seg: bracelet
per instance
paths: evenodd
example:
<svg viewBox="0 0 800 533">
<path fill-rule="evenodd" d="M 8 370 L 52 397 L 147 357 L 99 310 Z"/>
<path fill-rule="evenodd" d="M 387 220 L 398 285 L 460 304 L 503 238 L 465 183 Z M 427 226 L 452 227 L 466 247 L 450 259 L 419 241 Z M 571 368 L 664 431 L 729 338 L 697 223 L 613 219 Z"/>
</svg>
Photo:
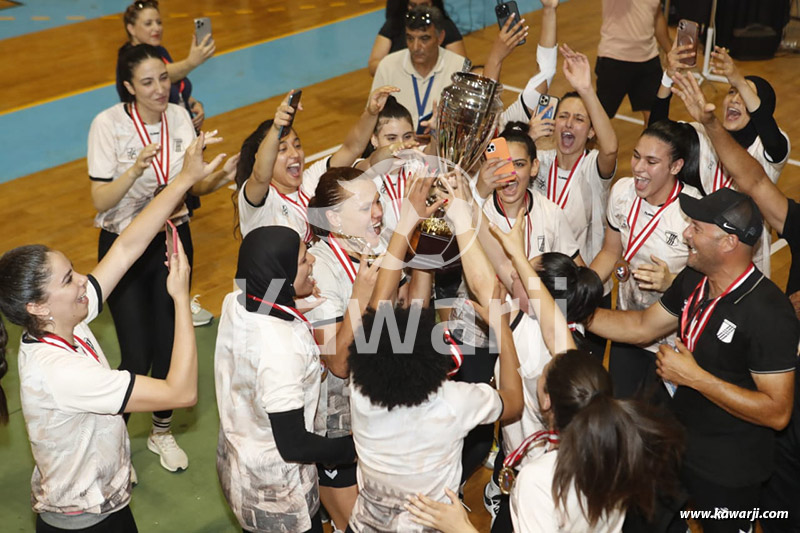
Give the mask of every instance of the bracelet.
<svg viewBox="0 0 800 533">
<path fill-rule="evenodd" d="M 661 85 L 662 85 L 668 88 L 672 88 L 673 82 L 672 78 L 668 75 L 667 71 L 664 71 L 662 76 Z"/>
</svg>

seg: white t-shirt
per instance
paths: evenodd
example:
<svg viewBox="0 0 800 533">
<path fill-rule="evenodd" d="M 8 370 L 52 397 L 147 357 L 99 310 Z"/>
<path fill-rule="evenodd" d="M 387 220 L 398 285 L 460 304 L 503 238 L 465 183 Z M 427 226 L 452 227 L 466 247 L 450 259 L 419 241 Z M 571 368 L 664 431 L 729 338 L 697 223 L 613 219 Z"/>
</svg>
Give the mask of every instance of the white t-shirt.
<svg viewBox="0 0 800 533">
<path fill-rule="evenodd" d="M 123 103 L 119 103 L 105 110 L 96 116 L 92 122 L 89 133 L 87 161 L 90 179 L 99 182 L 112 182 L 133 166 L 144 145 L 137 132 L 132 118 L 127 112 Z M 121 233 L 133 219 L 152 199 L 159 185 L 154 168 L 151 164 L 128 190 L 119 202 L 107 211 L 98 213 L 95 219 L 95 226 L 117 234 Z M 168 103 L 166 111 L 170 139 L 169 176 L 170 182 L 181 171 L 185 152 L 196 136 L 194 127 L 187 111 L 184 107 Z M 151 125 L 145 124 L 152 143 L 161 143 L 160 135 L 161 123 Z M 181 223 L 187 221 L 189 216 L 182 218 Z"/>
<path fill-rule="evenodd" d="M 515 481 L 510 498 L 510 509 L 513 528 L 516 533 L 616 533 L 621 532 L 626 512 L 617 510 L 603 515 L 595 526 L 591 527 L 582 511 L 579 498 L 574 488 L 569 492 L 565 509 L 557 509 L 552 494 L 552 485 L 558 454 L 556 449 L 532 459 L 520 472 Z"/>
<path fill-rule="evenodd" d="M 488 385 L 446 381 L 423 404 L 413 407 L 396 407 L 391 410 L 375 405 L 351 383 L 351 402 L 353 434 L 358 458 L 358 475 L 359 495 L 350 519 L 350 525 L 355 532 L 372 531 L 391 531 L 418 532 L 427 530 L 412 522 L 410 513 L 403 510 L 407 495 L 421 493 L 438 501 L 448 501 L 444 492 L 445 486 L 457 492 L 461 477 L 461 456 L 464 438 L 475 426 L 494 422 L 501 416 L 503 406 L 498 392 Z"/>
<path fill-rule="evenodd" d="M 724 168 L 719 166 L 719 159 L 702 124 L 693 121 L 691 124 L 698 133 L 700 144 L 700 175 L 702 187 L 706 194 L 713 192 L 723 185 L 738 190 L 730 175 Z M 782 161 L 776 162 L 771 161 L 765 151 L 762 140 L 759 136 L 750 146 L 747 151 L 760 164 L 771 181 L 776 184 L 783 169 L 788 161 L 791 147 L 788 135 L 781 130 L 782 135 L 786 138 L 789 149 L 786 156 Z M 771 229 L 765 222 L 760 241 L 755 246 L 753 259 L 756 266 L 769 278 L 771 271 Z"/>
<path fill-rule="evenodd" d="M 587 264 L 591 263 L 602 248 L 606 221 L 606 205 L 614 174 L 607 178 L 601 178 L 597 164 L 599 150 L 592 150 L 587 152 L 573 176 L 564 210 L 566 217 L 580 249 L 582 257 Z M 538 174 L 533 182 L 535 190 L 547 198 L 547 185 L 549 173 L 557 155 L 556 149 L 537 151 L 537 158 L 540 162 Z M 572 169 L 557 168 L 556 198 L 560 198 Z"/>
<path fill-rule="evenodd" d="M 34 512 L 108 514 L 124 508 L 130 502 L 130 452 L 128 435 L 122 414 L 136 380 L 130 372 L 111 369 L 99 344 L 88 326 L 101 310 L 101 295 L 96 280 L 90 276 L 87 291 L 89 306 L 87 318 L 75 327 L 73 335 L 92 350 L 87 350 L 80 342 L 72 349 L 52 345 L 26 335 L 21 340 L 18 358 L 21 404 L 35 465 L 31 482 L 32 504 Z"/>
<path fill-rule="evenodd" d="M 530 190 L 528 198 L 529 214 L 525 217 L 530 220 L 530 225 L 525 220 L 526 228 L 528 258 L 531 259 L 547 252 L 560 252 L 572 258 L 576 258 L 581 251 L 565 214 L 556 204 L 534 190 Z M 510 232 L 515 222 L 517 213 L 507 213 L 508 219 L 503 213 L 496 191 L 483 205 L 483 211 L 487 218 L 505 232 Z"/>
<path fill-rule="evenodd" d="M 270 187 L 266 195 L 259 204 L 253 204 L 246 198 L 245 191 L 246 180 L 238 192 L 238 203 L 240 230 L 243 237 L 255 228 L 274 225 L 285 226 L 295 230 L 302 238 L 306 238 L 308 226 L 307 220 L 302 213 L 307 213 L 307 201 L 314 196 L 317 185 L 321 176 L 328 170 L 330 156 L 316 162 L 311 167 L 304 169 L 303 178 L 299 191 L 286 195 L 292 202 L 285 200 L 274 187 Z"/>
<path fill-rule="evenodd" d="M 682 234 L 691 221 L 680 208 L 680 200 L 676 200 L 665 209 L 653 232 L 630 261 L 632 270 L 642 264 L 652 263 L 650 256 L 653 255 L 665 261 L 672 273 L 680 272 L 686 265 L 689 251 Z M 613 186 L 608 205 L 608 224 L 619 231 L 624 255 L 628 248 L 628 243 L 631 232 L 627 219 L 637 197 L 633 178 L 622 178 Z M 640 289 L 632 274 L 628 281 L 619 283 L 617 306 L 623 310 L 643 310 L 660 299 L 662 292 Z M 643 198 L 634 231 L 637 237 L 659 209 L 659 206 L 652 206 Z M 700 193 L 693 187 L 684 184 L 681 193 L 696 198 L 700 198 Z M 655 353 L 666 339 L 660 339 L 646 348 Z M 675 334 L 667 338 L 674 343 Z"/>
<path fill-rule="evenodd" d="M 315 431 L 314 422 L 320 394 L 321 368 L 318 348 L 308 327 L 300 320 L 288 321 L 276 317 L 247 311 L 238 299 L 244 296 L 241 290 L 226 295 L 223 304 L 215 350 L 215 385 L 220 424 L 217 454 L 217 470 L 223 493 L 243 529 L 260 532 L 303 532 L 311 528 L 311 519 L 319 507 L 317 472 L 314 464 L 287 463 L 282 458 L 275 443 L 268 414 L 303 409 L 306 431 Z"/>
</svg>

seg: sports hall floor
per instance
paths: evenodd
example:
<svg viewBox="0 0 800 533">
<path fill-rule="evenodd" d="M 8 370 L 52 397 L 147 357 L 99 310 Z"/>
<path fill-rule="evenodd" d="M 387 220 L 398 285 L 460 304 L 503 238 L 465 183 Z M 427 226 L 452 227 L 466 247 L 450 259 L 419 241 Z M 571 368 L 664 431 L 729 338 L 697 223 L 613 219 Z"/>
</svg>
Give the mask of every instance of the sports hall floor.
<svg viewBox="0 0 800 533">
<path fill-rule="evenodd" d="M 79 272 L 88 272 L 96 262 L 97 231 L 94 227 L 85 156 L 88 127 L 94 115 L 117 101 L 112 85 L 117 50 L 124 38 L 120 14 L 127 4 L 124 0 L 45 0 L 16 2 L 0 0 L 0 252 L 22 244 L 42 243 L 66 252 Z M 218 129 L 226 140 L 208 151 L 232 154 L 260 121 L 271 117 L 284 92 L 302 87 L 304 111 L 294 123 L 309 158 L 339 144 L 363 107 L 372 81 L 365 68 L 373 39 L 384 19 L 381 0 L 163 0 L 164 44 L 177 59 L 187 54 L 195 17 L 210 16 L 218 54 L 191 74 L 195 96 L 205 104 L 207 118 L 204 130 Z M 238 530 L 218 487 L 215 468 L 217 420 L 212 371 L 216 326 L 196 329 L 200 355 L 200 400 L 195 408 L 175 412 L 175 434 L 190 457 L 190 469 L 176 475 L 161 469 L 156 456 L 145 449 L 150 415 L 134 415 L 129 426 L 133 460 L 141 482 L 133 491 L 132 508 L 141 532 L 230 532 Z M 195 250 L 194 293 L 201 293 L 204 306 L 217 315 L 224 295 L 231 290 L 237 247 L 233 234 L 233 213 L 229 190 L 225 189 L 205 198 L 192 223 Z M 19 403 L 15 340 L 10 341 L 10 370 L 3 383 L 11 409 L 11 424 L 0 429 L 0 531 L 32 531 L 34 518 L 30 508 L 30 475 L 33 467 Z M 778 94 L 777 121 L 795 142 L 800 142 L 800 102 L 796 92 L 797 58 L 784 56 L 768 61 L 739 64 L 744 71 L 770 79 Z M 594 59 L 600 26 L 599 0 L 569 0 L 559 7 L 559 39 Z M 461 27 L 482 28 L 464 37 L 468 53 L 474 64 L 481 64 L 497 31 L 489 2 L 447 1 L 452 16 Z M 501 79 L 508 87 L 503 98 L 509 104 L 535 68 L 535 43 L 540 20 L 537 0 L 518 1 L 531 27 L 531 39 L 508 58 Z M 625 102 L 613 123 L 620 140 L 618 176 L 629 176 L 631 151 L 642 127 Z M 472 520 L 482 531 L 488 531 L 488 519 L 479 497 L 489 471 L 482 469 L 471 479 L 466 492 Z M 113 366 L 118 360 L 118 350 L 111 320 L 106 312 L 92 326 Z M 795 148 L 779 184 L 789 196 L 800 199 L 800 154 Z M 773 275 L 779 285 L 785 284 L 790 259 L 787 247 L 773 255 Z M 710 100 L 720 102 L 728 86 L 707 82 L 703 87 Z M 561 94 L 568 88 L 564 79 L 558 74 L 551 93 Z M 675 103 L 673 118 L 686 118 L 680 103 Z M 18 339 L 18 331 L 12 328 L 11 339 Z"/>
</svg>

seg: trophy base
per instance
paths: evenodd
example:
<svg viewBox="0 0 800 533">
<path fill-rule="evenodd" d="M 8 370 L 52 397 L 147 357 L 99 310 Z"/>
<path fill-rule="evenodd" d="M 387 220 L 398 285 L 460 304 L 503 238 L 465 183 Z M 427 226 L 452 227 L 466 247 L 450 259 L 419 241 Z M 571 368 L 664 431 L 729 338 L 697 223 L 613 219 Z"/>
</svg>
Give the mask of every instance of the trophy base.
<svg viewBox="0 0 800 533">
<path fill-rule="evenodd" d="M 434 234 L 418 229 L 412 236 L 410 245 L 413 251 L 408 254 L 407 259 L 408 266 L 412 268 L 426 270 L 447 271 L 460 266 L 459 249 L 455 235 L 446 235 Z"/>
</svg>

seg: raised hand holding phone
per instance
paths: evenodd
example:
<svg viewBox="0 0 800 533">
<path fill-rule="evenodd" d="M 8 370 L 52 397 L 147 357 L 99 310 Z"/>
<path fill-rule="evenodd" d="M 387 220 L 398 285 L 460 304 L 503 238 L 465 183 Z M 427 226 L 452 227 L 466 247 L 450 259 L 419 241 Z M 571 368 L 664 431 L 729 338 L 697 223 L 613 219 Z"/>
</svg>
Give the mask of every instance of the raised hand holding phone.
<svg viewBox="0 0 800 533">
<path fill-rule="evenodd" d="M 176 227 L 172 221 L 168 219 L 165 224 L 166 244 L 166 258 L 165 265 L 170 270 L 170 263 L 174 253 L 177 248 L 177 244 L 179 240 Z"/>
<path fill-rule="evenodd" d="M 173 245 L 168 262 L 169 273 L 167 279 L 167 290 L 170 295 L 177 304 L 185 305 L 189 305 L 189 287 L 190 273 L 191 269 L 181 241 L 177 236 L 177 232 L 172 224 L 173 235 L 166 240 L 172 241 Z"/>
<path fill-rule="evenodd" d="M 291 129 L 295 115 L 298 109 L 302 109 L 300 106 L 300 99 L 303 91 L 299 89 L 297 90 L 293 90 L 288 97 L 280 106 L 275 118 L 276 125 L 278 121 L 278 113 L 284 112 L 288 117 L 283 116 L 283 124 L 280 125 L 278 136 L 279 140 L 285 137 Z"/>
</svg>

